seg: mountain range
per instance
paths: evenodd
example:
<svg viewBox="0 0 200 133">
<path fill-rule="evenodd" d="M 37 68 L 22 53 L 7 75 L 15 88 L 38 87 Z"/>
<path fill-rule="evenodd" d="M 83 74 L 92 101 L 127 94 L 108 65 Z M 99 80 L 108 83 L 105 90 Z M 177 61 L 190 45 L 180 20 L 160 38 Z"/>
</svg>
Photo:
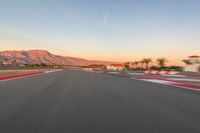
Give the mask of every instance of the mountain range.
<svg viewBox="0 0 200 133">
<path fill-rule="evenodd" d="M 19 51 L 0 51 L 0 60 L 5 60 L 3 59 L 12 60 L 17 60 L 15 61 L 19 64 L 41 64 L 43 63 L 48 64 L 65 65 L 83 66 L 86 66 L 94 64 L 102 64 L 107 65 L 112 63 L 114 62 L 102 61 L 93 61 L 80 58 L 65 56 L 55 55 L 45 50 L 23 50 Z"/>
</svg>

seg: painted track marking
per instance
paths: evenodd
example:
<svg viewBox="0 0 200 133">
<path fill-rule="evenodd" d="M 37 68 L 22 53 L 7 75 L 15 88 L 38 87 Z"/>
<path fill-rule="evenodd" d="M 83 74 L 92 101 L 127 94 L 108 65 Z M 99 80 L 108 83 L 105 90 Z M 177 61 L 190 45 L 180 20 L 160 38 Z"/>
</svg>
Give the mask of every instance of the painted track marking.
<svg viewBox="0 0 200 133">
<path fill-rule="evenodd" d="M 0 82 L 12 80 L 21 78 L 34 76 L 37 75 L 45 74 L 59 71 L 63 71 L 60 69 L 59 70 L 55 70 L 41 71 L 29 73 L 18 74 L 14 75 L 2 76 L 0 78 Z"/>
<path fill-rule="evenodd" d="M 179 87 L 187 89 L 200 91 L 200 86 L 189 83 L 176 81 L 174 80 L 169 79 L 155 78 L 132 78 L 132 79 L 145 81 L 150 82 L 151 82 L 167 85 L 172 86 Z"/>
</svg>

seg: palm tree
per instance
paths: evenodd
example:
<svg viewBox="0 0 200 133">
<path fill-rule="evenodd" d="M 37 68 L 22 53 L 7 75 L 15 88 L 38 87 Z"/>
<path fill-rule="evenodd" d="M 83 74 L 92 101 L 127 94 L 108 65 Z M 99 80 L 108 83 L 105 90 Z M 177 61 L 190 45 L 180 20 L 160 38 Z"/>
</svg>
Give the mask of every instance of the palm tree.
<svg viewBox="0 0 200 133">
<path fill-rule="evenodd" d="M 167 59 L 163 57 L 162 58 L 158 58 L 157 61 L 157 62 L 161 69 L 162 68 L 165 66 L 165 65 L 167 61 Z"/>
<path fill-rule="evenodd" d="M 10 60 L 8 58 L 4 58 L 3 60 L 4 66 L 7 66 L 7 62 Z"/>
<path fill-rule="evenodd" d="M 6 58 L 2 59 L 6 62 L 9 60 Z"/>
<path fill-rule="evenodd" d="M 200 56 L 196 55 L 192 55 L 194 56 L 189 56 L 189 57 L 191 64 L 195 64 L 200 63 L 200 59 L 199 61 L 200 57 Z"/>
<path fill-rule="evenodd" d="M 137 61 L 133 62 L 133 63 L 136 69 L 138 68 L 138 64 L 141 62 L 138 61 Z"/>
<path fill-rule="evenodd" d="M 149 69 L 149 63 L 153 61 L 152 60 L 151 58 L 145 58 L 141 61 L 145 64 L 146 64 L 146 69 Z"/>
<path fill-rule="evenodd" d="M 144 64 L 145 64 L 144 60 L 141 60 L 140 63 L 141 65 L 141 69 L 144 69 Z"/>
<path fill-rule="evenodd" d="M 130 67 L 130 62 L 125 62 L 124 65 L 126 69 L 129 69 Z"/>
<path fill-rule="evenodd" d="M 12 63 L 12 67 L 16 66 L 16 62 L 18 61 L 14 60 L 10 63 Z"/>
<path fill-rule="evenodd" d="M 0 60 L 0 66 L 3 66 L 3 62 L 4 61 Z"/>
<path fill-rule="evenodd" d="M 192 64 L 190 60 L 188 59 L 183 59 L 185 60 L 181 60 L 187 65 L 188 65 Z"/>
</svg>

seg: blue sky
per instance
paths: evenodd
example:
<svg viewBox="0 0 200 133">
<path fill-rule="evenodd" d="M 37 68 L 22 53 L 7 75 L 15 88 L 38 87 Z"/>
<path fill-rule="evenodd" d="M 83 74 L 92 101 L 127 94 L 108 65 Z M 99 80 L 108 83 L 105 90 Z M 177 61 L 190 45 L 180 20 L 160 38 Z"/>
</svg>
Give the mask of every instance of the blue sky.
<svg viewBox="0 0 200 133">
<path fill-rule="evenodd" d="M 46 49 L 56 54 L 66 55 L 80 57 L 88 59 L 110 60 L 121 61 L 128 61 L 137 60 L 144 57 L 152 57 L 150 58 L 165 57 L 172 62 L 176 62 L 190 55 L 200 53 L 200 0 L 0 0 L 0 50 L 42 49 Z"/>
</svg>

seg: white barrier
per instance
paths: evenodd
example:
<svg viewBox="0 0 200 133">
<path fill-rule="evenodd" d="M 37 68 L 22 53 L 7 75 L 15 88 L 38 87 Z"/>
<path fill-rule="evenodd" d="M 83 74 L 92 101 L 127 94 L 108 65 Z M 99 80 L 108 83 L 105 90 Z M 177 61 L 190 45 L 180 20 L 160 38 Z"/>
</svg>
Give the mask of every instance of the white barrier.
<svg viewBox="0 0 200 133">
<path fill-rule="evenodd" d="M 94 72 L 98 70 L 94 68 L 93 68 L 83 68 L 83 70 L 89 72 Z"/>
</svg>

